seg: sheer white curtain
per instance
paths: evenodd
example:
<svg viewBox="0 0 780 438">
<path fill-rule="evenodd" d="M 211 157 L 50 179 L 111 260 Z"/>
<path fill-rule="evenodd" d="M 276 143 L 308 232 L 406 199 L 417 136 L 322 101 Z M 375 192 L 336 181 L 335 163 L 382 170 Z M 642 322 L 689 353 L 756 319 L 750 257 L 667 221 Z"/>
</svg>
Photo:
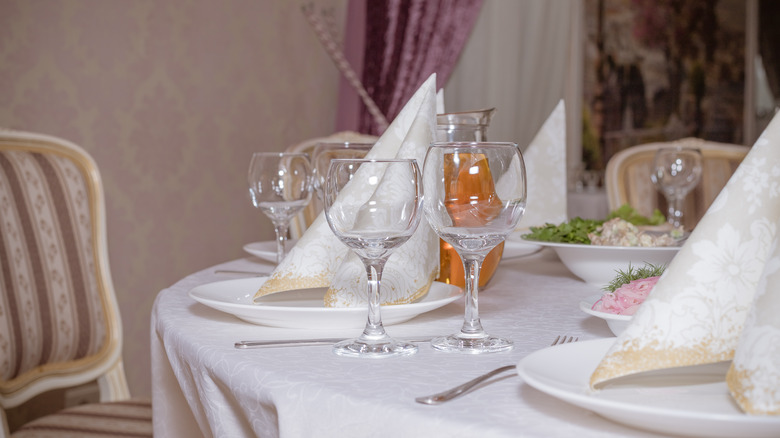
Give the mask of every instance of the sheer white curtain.
<svg viewBox="0 0 780 438">
<path fill-rule="evenodd" d="M 584 36 L 583 0 L 489 0 L 484 2 L 476 24 L 454 71 L 445 87 L 445 110 L 450 111 L 464 111 L 496 106 L 497 110 L 488 131 L 488 139 L 498 141 L 516 141 L 523 147 L 529 143 L 559 100 L 565 99 L 567 115 L 567 161 L 570 166 L 581 161 L 581 114 Z"/>
</svg>

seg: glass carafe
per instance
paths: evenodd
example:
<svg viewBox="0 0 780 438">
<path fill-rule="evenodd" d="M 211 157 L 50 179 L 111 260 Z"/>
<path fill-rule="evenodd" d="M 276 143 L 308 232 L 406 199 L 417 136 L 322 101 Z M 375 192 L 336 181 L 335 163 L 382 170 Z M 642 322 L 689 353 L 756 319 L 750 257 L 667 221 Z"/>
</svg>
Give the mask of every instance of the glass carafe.
<svg viewBox="0 0 780 438">
<path fill-rule="evenodd" d="M 496 112 L 495 108 L 481 110 L 441 114 L 437 115 L 437 125 L 436 140 L 451 142 L 482 142 L 487 141 L 487 131 L 492 115 Z M 455 285 L 465 288 L 465 274 L 461 258 L 451 245 L 440 239 L 440 273 L 437 281 Z M 479 286 L 485 286 L 493 276 L 501 259 L 504 246 L 503 242 L 490 251 L 481 267 Z M 485 186 L 493 181 L 482 181 Z M 485 193 L 486 198 L 490 197 L 493 193 Z M 457 187 L 453 187 L 449 190 L 457 190 Z M 472 184 L 481 182 L 470 181 Z"/>
</svg>

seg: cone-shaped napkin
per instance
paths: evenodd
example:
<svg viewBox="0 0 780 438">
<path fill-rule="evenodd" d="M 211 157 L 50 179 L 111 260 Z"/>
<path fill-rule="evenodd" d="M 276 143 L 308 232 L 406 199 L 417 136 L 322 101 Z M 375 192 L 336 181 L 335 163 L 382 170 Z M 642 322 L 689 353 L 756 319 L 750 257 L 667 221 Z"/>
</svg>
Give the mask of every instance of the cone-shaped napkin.
<svg viewBox="0 0 780 438">
<path fill-rule="evenodd" d="M 256 294 L 255 298 L 269 294 L 298 289 L 328 287 L 324 305 L 331 307 L 345 307 L 363 305 L 367 302 L 366 295 L 367 281 L 365 267 L 358 257 L 339 241 L 327 224 L 323 211 L 278 266 Z M 413 237 L 403 245 L 395 249 L 384 268 L 382 280 L 382 304 L 398 304 L 409 303 L 425 295 L 439 271 L 438 237 L 423 217 Z M 434 137 L 436 120 L 435 74 L 430 76 L 409 101 L 365 158 L 415 158 L 421 169 L 428 146 Z M 344 190 L 359 191 L 364 188 L 353 180 Z"/>
<path fill-rule="evenodd" d="M 765 266 L 762 277 L 759 283 L 753 304 L 740 337 L 733 361 L 727 376 L 728 385 L 733 397 L 744 411 L 751 414 L 761 414 L 780 415 L 780 237 L 776 236 L 771 254 Z"/>
<path fill-rule="evenodd" d="M 563 222 L 567 219 L 566 147 L 565 105 L 562 99 L 556 106 L 535 137 L 523 154 L 526 167 L 526 173 L 528 197 L 526 210 L 516 229 L 522 230 L 534 226 L 542 226 L 548 223 L 557 224 Z"/>
<path fill-rule="evenodd" d="M 740 351 L 749 357 L 734 362 L 733 382 L 742 388 L 738 397 L 773 398 L 776 407 L 780 376 L 777 369 L 777 340 L 767 350 L 750 343 L 753 335 L 746 332 L 740 341 L 747 317 L 758 291 L 762 274 L 771 279 L 776 277 L 771 246 L 777 235 L 780 217 L 780 115 L 775 117 L 715 200 L 633 318 L 631 324 L 616 340 L 591 376 L 591 387 L 610 379 L 640 372 L 683 366 L 713 363 L 732 359 L 739 344 Z M 764 308 L 757 308 L 753 330 L 768 330 L 778 334 L 778 312 L 764 316 Z M 750 391 L 751 384 L 741 378 L 757 377 L 761 383 L 772 382 L 773 391 Z M 773 289 L 772 293 L 759 295 L 759 306 L 765 300 L 777 303 L 776 291 L 778 282 L 764 286 Z M 759 376 L 757 370 L 772 359 L 775 369 L 772 376 Z M 756 405 L 760 401 L 752 399 L 743 405 Z M 763 324 L 768 318 L 772 325 Z"/>
</svg>

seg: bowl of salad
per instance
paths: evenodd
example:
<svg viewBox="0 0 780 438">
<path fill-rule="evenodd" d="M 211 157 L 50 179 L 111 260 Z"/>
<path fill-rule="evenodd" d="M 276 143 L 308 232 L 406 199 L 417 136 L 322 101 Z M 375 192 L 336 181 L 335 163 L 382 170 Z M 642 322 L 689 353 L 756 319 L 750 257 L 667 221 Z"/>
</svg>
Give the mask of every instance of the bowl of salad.
<svg viewBox="0 0 780 438">
<path fill-rule="evenodd" d="M 641 216 L 631 206 L 625 205 L 611 212 L 604 220 L 584 219 L 577 217 L 558 225 L 548 224 L 542 227 L 531 227 L 529 233 L 523 235 L 522 238 L 553 250 L 565 266 L 575 275 L 587 283 L 601 288 L 608 284 L 619 271 L 646 264 L 659 265 L 668 265 L 678 252 L 687 235 L 682 229 L 676 229 L 666 224 L 663 214 L 658 210 L 650 217 Z"/>
</svg>

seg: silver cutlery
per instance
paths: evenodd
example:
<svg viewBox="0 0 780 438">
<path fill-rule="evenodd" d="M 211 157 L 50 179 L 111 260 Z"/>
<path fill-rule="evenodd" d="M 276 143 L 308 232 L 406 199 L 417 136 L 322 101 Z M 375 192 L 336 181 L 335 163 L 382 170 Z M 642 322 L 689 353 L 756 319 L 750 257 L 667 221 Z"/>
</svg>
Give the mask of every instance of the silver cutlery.
<svg viewBox="0 0 780 438">
<path fill-rule="evenodd" d="M 479 376 L 467 382 L 445 391 L 431 395 L 414 398 L 416 402 L 429 405 L 434 405 L 444 403 L 460 396 L 466 393 L 477 385 L 492 377 L 501 373 L 515 369 L 516 365 L 506 365 Z M 552 346 L 579 341 L 578 338 L 563 336 L 558 335 L 550 346 Z"/>
<path fill-rule="evenodd" d="M 331 338 L 309 339 L 283 340 L 246 340 L 237 342 L 233 345 L 238 349 L 266 348 L 300 346 L 332 345 L 345 339 L 345 338 Z M 433 337 L 427 337 L 401 338 L 404 340 L 409 342 L 418 343 L 430 342 Z"/>
</svg>

